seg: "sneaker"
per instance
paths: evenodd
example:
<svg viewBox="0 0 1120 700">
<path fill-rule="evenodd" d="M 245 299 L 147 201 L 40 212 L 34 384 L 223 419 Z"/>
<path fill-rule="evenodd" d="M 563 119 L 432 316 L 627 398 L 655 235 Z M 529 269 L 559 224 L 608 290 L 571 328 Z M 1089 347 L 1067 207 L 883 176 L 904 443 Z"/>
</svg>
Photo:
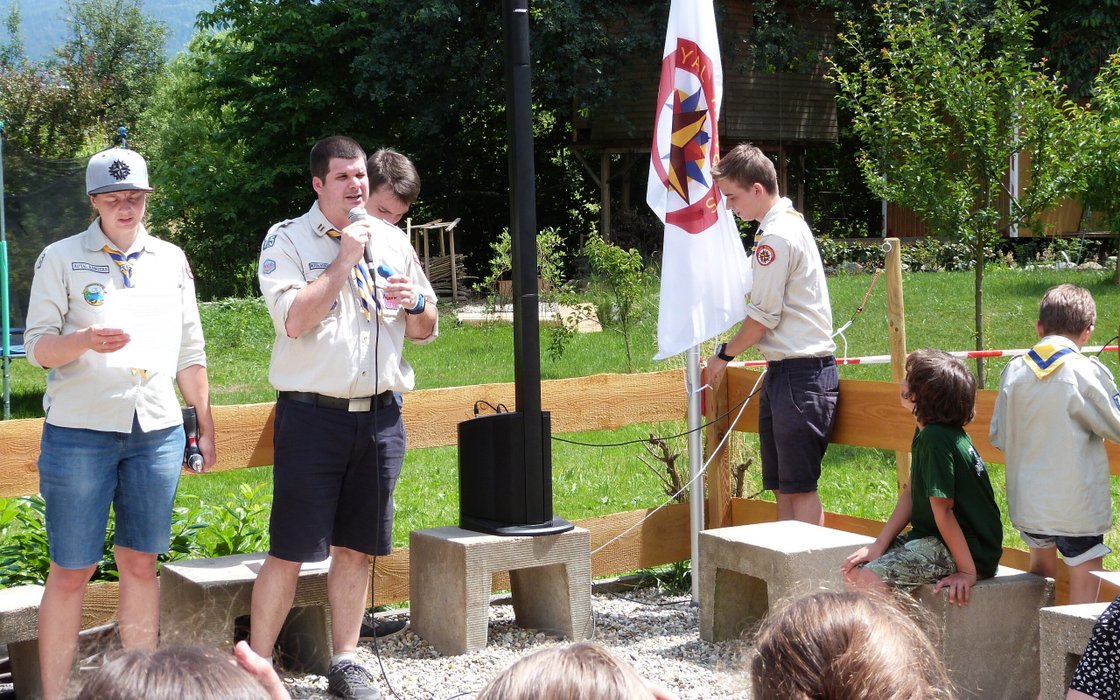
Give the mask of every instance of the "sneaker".
<svg viewBox="0 0 1120 700">
<path fill-rule="evenodd" d="M 331 666 L 328 673 L 328 692 L 333 696 L 344 698 L 369 698 L 377 700 L 383 697 L 376 686 L 376 679 L 369 671 L 354 661 L 344 660 Z"/>
<path fill-rule="evenodd" d="M 377 619 L 372 612 L 366 612 L 363 618 L 360 633 L 360 640 L 369 642 L 375 639 L 384 639 L 395 636 L 409 628 L 409 619 Z"/>
</svg>

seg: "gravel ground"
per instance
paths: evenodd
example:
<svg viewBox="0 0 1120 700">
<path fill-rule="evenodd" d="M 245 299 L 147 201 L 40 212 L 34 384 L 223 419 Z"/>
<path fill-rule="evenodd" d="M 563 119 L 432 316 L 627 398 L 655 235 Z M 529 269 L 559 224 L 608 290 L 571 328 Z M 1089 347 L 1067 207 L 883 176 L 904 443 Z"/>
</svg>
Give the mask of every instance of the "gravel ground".
<svg viewBox="0 0 1120 700">
<path fill-rule="evenodd" d="M 687 596 L 666 597 L 650 589 L 639 589 L 622 594 L 594 594 L 591 601 L 594 614 L 593 640 L 631 663 L 641 675 L 670 689 L 683 700 L 718 698 L 747 700 L 747 672 L 741 670 L 741 644 L 734 642 L 711 644 L 698 639 L 698 611 Z M 411 629 L 377 644 L 385 675 L 378 680 L 384 697 L 408 700 L 449 700 L 453 698 L 473 698 L 489 679 L 521 657 L 539 649 L 568 644 L 565 640 L 542 632 L 516 627 L 508 598 L 491 605 L 487 648 L 459 656 L 442 657 Z M 326 679 L 318 675 L 283 675 L 294 699 L 327 699 Z M 376 674 L 379 659 L 372 643 L 361 644 L 358 659 Z"/>
</svg>

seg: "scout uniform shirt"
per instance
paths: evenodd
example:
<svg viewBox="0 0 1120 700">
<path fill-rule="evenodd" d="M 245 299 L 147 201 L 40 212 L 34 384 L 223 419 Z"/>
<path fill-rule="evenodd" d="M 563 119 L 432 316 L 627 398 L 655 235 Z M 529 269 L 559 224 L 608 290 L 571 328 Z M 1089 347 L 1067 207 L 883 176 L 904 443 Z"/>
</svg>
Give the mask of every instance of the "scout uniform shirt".
<svg viewBox="0 0 1120 700">
<path fill-rule="evenodd" d="M 131 433 L 134 414 L 144 432 L 182 424 L 181 410 L 174 383 L 175 377 L 167 373 L 106 366 L 105 355 L 89 350 L 70 363 L 49 370 L 43 402 L 47 423 L 62 427 Z M 35 355 L 35 346 L 44 335 L 64 335 L 104 321 L 104 299 L 125 287 L 120 269 L 103 247 L 113 245 L 101 230 L 99 217 L 86 231 L 48 245 L 36 263 L 24 336 L 28 362 L 42 368 Z M 184 254 L 176 245 L 151 237 L 143 226 L 128 254 L 141 253 L 133 262 L 132 281 L 136 292 L 173 292 L 182 302 L 166 312 L 182 317 L 182 330 L 175 372 L 193 365 L 206 366 L 203 335 L 196 301 L 194 281 Z"/>
<path fill-rule="evenodd" d="M 759 227 L 761 235 L 752 258 L 753 286 L 746 314 L 768 329 L 756 346 L 768 362 L 795 357 L 819 357 L 833 354 L 836 346 L 832 339 L 832 316 L 829 294 L 820 255 L 808 226 L 787 197 L 782 197 L 761 221 Z"/>
<path fill-rule="evenodd" d="M 382 264 L 396 273 L 408 276 L 430 305 L 437 299 L 403 231 L 379 219 L 366 219 L 374 228 L 368 248 L 375 257 L 369 267 L 376 289 L 376 305 L 367 321 L 351 278 L 341 291 L 322 321 L 296 339 L 286 335 L 285 320 L 299 290 L 318 278 L 337 256 L 341 244 L 328 233 L 335 229 L 315 202 L 305 216 L 275 224 L 267 233 L 261 249 L 258 273 L 261 289 L 277 334 L 268 377 L 276 390 L 312 392 L 339 398 L 364 398 L 387 391 L 408 392 L 414 388 L 414 372 L 403 356 L 406 311 L 387 305 L 382 292 L 386 280 L 375 271 Z M 426 343 L 436 339 L 438 324 L 429 337 L 414 342 Z"/>
<path fill-rule="evenodd" d="M 1112 374 L 1099 360 L 1081 355 L 1073 342 L 1062 336 L 1047 336 L 1029 353 L 1010 360 L 1003 372 L 990 427 L 990 441 L 1005 454 L 1009 517 L 1016 528 L 1032 533 L 1056 536 L 1086 536 L 1104 534 L 1110 530 L 1112 514 L 1109 465 L 1103 437 L 1120 443 L 1120 398 Z"/>
</svg>

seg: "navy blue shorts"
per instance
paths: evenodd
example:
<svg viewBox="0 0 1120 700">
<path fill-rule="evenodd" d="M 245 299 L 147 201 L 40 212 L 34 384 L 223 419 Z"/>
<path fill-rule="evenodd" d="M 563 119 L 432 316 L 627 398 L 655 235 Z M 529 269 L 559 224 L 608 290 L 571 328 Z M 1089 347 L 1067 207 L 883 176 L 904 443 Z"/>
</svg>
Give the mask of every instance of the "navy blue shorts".
<svg viewBox="0 0 1120 700">
<path fill-rule="evenodd" d="M 277 400 L 274 439 L 275 458 L 273 503 L 270 521 L 270 554 L 283 560 L 299 562 L 321 561 L 328 556 L 330 545 L 345 547 L 371 555 L 386 555 L 392 551 L 393 491 L 402 467 L 405 450 L 405 434 L 399 395 L 393 401 L 366 412 L 354 412 L 303 403 L 281 397 Z"/>
<path fill-rule="evenodd" d="M 816 492 L 821 470 L 821 465 L 834 425 L 838 400 L 838 372 L 833 356 L 797 358 L 769 362 L 762 389 L 759 412 L 759 429 L 762 464 L 763 488 L 789 494 Z"/>
<path fill-rule="evenodd" d="M 1077 566 L 1091 560 L 1103 557 L 1113 550 L 1105 545 L 1103 535 L 1075 536 L 1049 535 L 1029 532 L 1021 530 L 1020 534 L 1022 539 L 1033 549 L 1050 549 L 1056 547 L 1061 554 L 1067 566 Z"/>
</svg>

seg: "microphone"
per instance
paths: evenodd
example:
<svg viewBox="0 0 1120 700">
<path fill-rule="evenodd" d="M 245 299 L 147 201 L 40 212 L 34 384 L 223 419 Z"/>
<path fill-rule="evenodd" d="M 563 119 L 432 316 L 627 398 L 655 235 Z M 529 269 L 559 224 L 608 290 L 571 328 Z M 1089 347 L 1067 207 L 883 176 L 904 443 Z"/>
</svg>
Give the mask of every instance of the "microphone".
<svg viewBox="0 0 1120 700">
<path fill-rule="evenodd" d="M 348 222 L 355 223 L 367 219 L 372 218 L 365 209 L 364 207 L 355 207 L 348 211 Z M 370 249 L 370 244 L 368 240 L 364 250 L 364 258 L 367 266 L 372 266 L 373 262 L 372 255 Z"/>
<path fill-rule="evenodd" d="M 202 471 L 204 464 L 204 460 L 198 445 L 199 434 L 196 410 L 193 406 L 187 406 L 182 408 L 186 438 L 184 461 L 191 470 L 197 473 Z"/>
</svg>

